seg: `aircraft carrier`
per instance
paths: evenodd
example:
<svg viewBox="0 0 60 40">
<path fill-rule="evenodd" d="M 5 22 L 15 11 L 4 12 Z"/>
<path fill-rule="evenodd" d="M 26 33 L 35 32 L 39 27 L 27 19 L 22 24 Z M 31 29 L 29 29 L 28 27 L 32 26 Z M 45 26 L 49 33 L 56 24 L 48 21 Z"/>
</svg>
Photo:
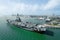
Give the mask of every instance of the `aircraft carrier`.
<svg viewBox="0 0 60 40">
<path fill-rule="evenodd" d="M 7 19 L 7 23 L 12 24 L 10 25 L 14 25 L 19 28 L 20 28 L 31 31 L 38 31 L 36 32 L 46 31 L 46 30 L 45 26 L 39 24 L 35 24 L 30 22 L 25 22 L 21 21 L 21 17 L 20 19 L 19 15 L 17 15 L 15 20 Z"/>
</svg>

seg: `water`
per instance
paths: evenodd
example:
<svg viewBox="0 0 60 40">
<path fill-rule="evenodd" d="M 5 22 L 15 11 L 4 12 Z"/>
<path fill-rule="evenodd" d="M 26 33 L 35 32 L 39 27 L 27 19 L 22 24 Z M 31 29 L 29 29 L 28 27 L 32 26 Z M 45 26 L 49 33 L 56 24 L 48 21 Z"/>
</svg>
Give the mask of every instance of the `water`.
<svg viewBox="0 0 60 40">
<path fill-rule="evenodd" d="M 27 31 L 16 27 L 11 25 L 7 24 L 5 20 L 6 20 L 6 17 L 0 17 L 0 40 L 60 40 L 60 29 L 48 29 L 48 31 L 42 34 L 43 33 L 39 33 Z"/>
</svg>

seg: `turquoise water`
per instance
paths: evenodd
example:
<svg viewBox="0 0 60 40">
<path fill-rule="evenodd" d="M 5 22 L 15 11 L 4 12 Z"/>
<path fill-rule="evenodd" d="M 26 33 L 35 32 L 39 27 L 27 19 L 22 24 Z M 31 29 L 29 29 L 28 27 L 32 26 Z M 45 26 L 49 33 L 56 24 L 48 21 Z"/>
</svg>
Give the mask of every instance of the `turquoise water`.
<svg viewBox="0 0 60 40">
<path fill-rule="evenodd" d="M 11 25 L 7 24 L 5 20 L 6 20 L 6 17 L 0 17 L 0 40 L 60 40 L 60 29 L 48 29 L 49 31 L 45 33 L 41 34 L 41 33 L 32 32 L 21 29 Z"/>
</svg>

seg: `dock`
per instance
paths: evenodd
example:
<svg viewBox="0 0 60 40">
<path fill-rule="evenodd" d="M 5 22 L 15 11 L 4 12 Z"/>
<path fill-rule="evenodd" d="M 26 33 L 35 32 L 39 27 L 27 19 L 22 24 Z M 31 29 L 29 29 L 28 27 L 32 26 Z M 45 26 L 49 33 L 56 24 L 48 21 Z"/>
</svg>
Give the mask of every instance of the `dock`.
<svg viewBox="0 0 60 40">
<path fill-rule="evenodd" d="M 59 29 L 60 29 L 60 26 L 58 25 L 45 25 L 47 24 L 43 25 L 47 28 Z"/>
</svg>

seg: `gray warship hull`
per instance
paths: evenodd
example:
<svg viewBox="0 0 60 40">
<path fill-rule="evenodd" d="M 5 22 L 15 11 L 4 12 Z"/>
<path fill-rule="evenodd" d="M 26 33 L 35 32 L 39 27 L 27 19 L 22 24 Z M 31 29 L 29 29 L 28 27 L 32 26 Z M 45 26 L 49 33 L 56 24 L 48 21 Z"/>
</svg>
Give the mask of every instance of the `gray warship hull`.
<svg viewBox="0 0 60 40">
<path fill-rule="evenodd" d="M 15 25 L 17 27 L 22 28 L 26 30 L 35 31 L 40 31 L 38 32 L 42 31 L 46 31 L 46 30 L 45 26 L 41 25 L 34 24 L 29 22 L 22 22 L 20 16 L 19 18 L 19 14 L 18 13 L 15 20 L 13 20 L 7 19 L 7 22 L 12 25 Z"/>
<path fill-rule="evenodd" d="M 20 22 L 9 20 L 6 22 L 11 25 L 13 25 L 19 28 L 20 28 L 31 31 L 42 32 L 46 31 L 46 28 L 42 27 L 39 28 L 37 24 L 28 23 L 24 22 L 26 23 L 22 22 Z"/>
</svg>

